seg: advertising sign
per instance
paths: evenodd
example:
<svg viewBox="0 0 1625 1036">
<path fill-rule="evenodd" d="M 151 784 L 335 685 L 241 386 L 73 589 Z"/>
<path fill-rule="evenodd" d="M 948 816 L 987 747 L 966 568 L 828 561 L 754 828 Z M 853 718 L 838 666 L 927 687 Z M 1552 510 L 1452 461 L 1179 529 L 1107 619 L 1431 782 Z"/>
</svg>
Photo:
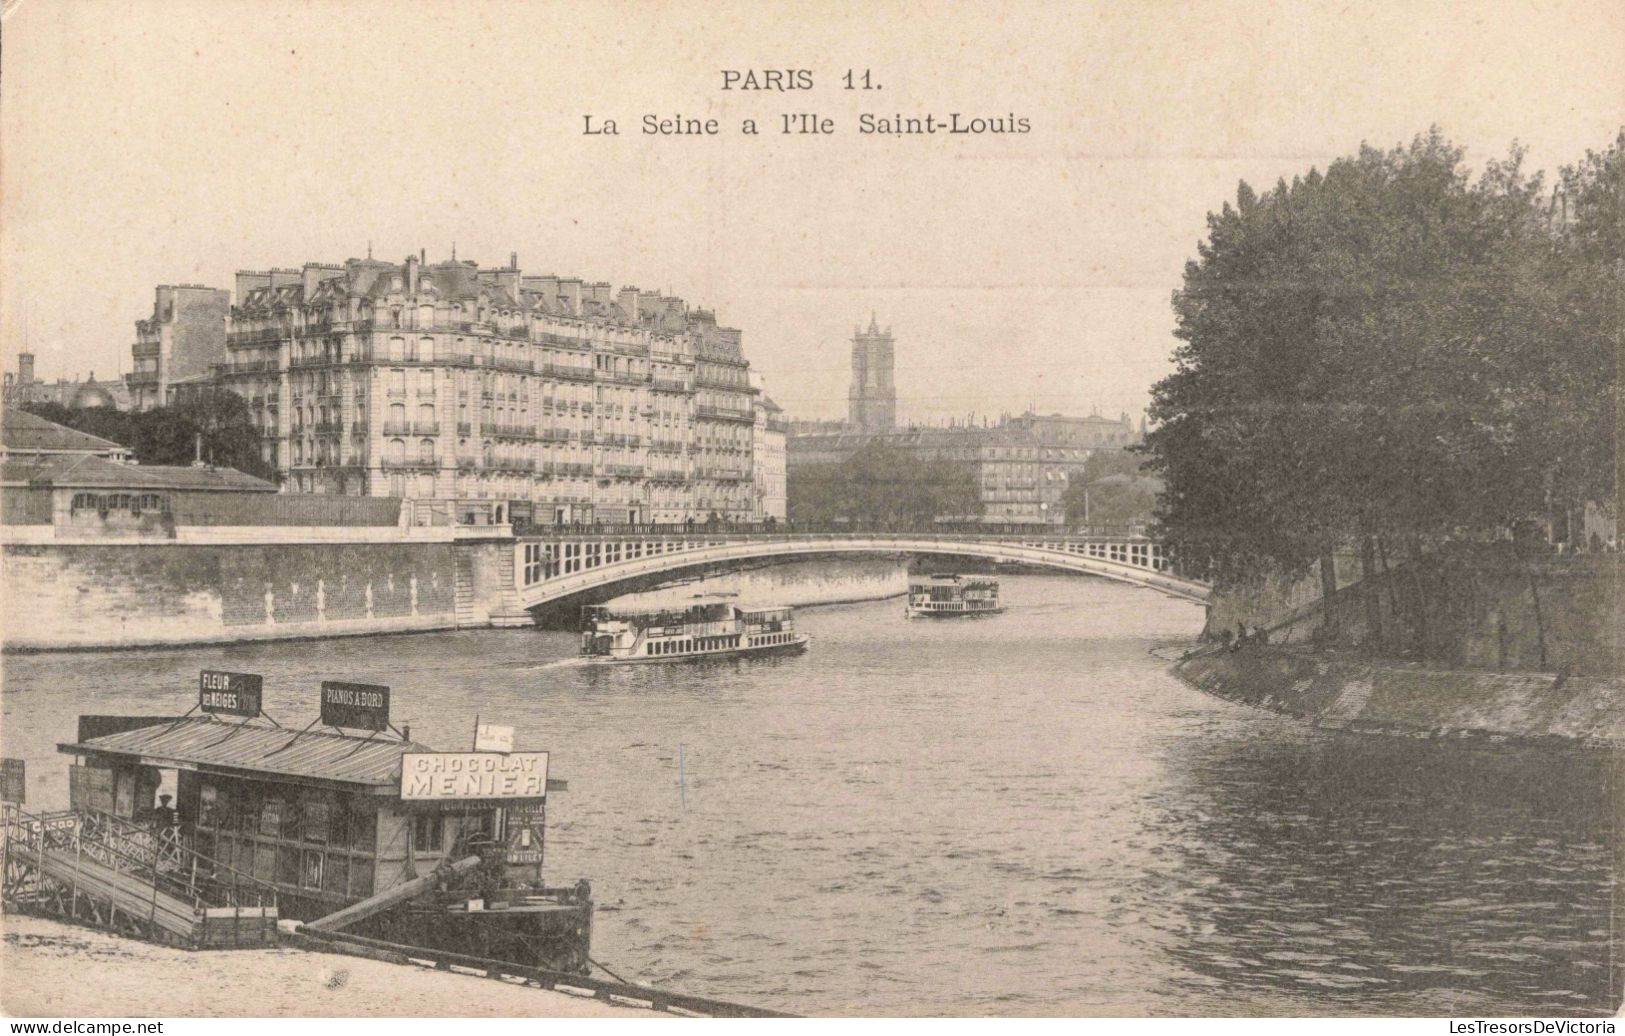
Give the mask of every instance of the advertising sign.
<svg viewBox="0 0 1625 1036">
<path fill-rule="evenodd" d="M 389 702 L 390 691 L 387 686 L 330 681 L 324 681 L 321 686 L 321 699 L 320 718 L 323 723 L 337 727 L 382 731 L 388 728 Z"/>
<path fill-rule="evenodd" d="M 262 696 L 262 677 L 256 674 L 206 670 L 200 672 L 199 698 L 198 705 L 201 710 L 208 713 L 237 715 L 251 718 L 260 715 Z"/>
<path fill-rule="evenodd" d="M 25 761 L 19 758 L 6 758 L 0 761 L 0 800 L 19 803 L 26 803 Z"/>
<path fill-rule="evenodd" d="M 521 803 L 508 808 L 507 834 L 508 838 L 506 862 L 512 865 L 534 865 L 542 862 L 545 821 L 545 801 Z"/>
<path fill-rule="evenodd" d="M 477 727 L 474 749 L 477 751 L 509 753 L 513 752 L 514 736 L 514 728 L 510 726 L 502 726 L 480 723 Z"/>
<path fill-rule="evenodd" d="M 405 801 L 436 801 L 478 799 L 543 799 L 547 792 L 548 752 L 520 752 L 503 755 L 478 752 L 457 753 L 410 753 L 402 755 L 401 798 Z"/>
</svg>

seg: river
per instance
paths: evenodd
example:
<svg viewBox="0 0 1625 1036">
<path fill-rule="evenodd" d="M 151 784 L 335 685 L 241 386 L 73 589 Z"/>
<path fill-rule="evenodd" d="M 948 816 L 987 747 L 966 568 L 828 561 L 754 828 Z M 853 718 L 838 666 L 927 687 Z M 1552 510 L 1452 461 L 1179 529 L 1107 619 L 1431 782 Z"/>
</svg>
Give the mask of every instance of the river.
<svg viewBox="0 0 1625 1036">
<path fill-rule="evenodd" d="M 905 621 L 899 600 L 801 610 L 798 622 L 815 640 L 804 657 L 611 668 L 572 665 L 575 637 L 562 633 L 483 631 L 159 651 L 5 657 L 4 752 L 27 758 L 32 806 L 64 805 L 67 757 L 54 754 L 81 712 L 181 712 L 191 703 L 200 667 L 264 673 L 267 710 L 286 726 L 310 720 L 320 678 L 386 683 L 415 738 L 447 749 L 467 744 L 475 714 L 518 727 L 520 748 L 546 748 L 569 789 L 550 798 L 549 882 L 591 878 L 598 903 L 593 955 L 627 979 L 808 1014 L 1578 1014 L 1612 1010 L 1610 912 L 1618 824 L 1611 754 L 1333 734 L 1208 698 L 1176 681 L 1148 648 L 1196 634 L 1201 609 L 1140 589 L 1081 577 L 1006 577 L 1006 614 L 973 621 Z"/>
</svg>

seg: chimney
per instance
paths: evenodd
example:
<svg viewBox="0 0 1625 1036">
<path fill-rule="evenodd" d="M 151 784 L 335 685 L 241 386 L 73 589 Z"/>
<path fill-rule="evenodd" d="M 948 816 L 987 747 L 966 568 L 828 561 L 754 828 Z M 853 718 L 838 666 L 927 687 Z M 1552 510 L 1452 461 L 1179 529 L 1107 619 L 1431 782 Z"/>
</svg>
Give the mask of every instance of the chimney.
<svg viewBox="0 0 1625 1036">
<path fill-rule="evenodd" d="M 419 276 L 419 267 L 422 260 L 421 255 L 416 257 L 410 255 L 405 259 L 406 275 L 406 281 L 405 290 L 408 295 L 414 295 L 418 292 Z"/>
<path fill-rule="evenodd" d="M 24 385 L 32 384 L 35 379 L 35 355 L 30 352 L 21 352 L 18 357 L 18 381 Z"/>
<path fill-rule="evenodd" d="M 510 260 L 509 269 L 516 271 L 520 270 L 517 258 L 517 252 L 510 252 Z"/>
<path fill-rule="evenodd" d="M 618 295 L 618 304 L 624 312 L 627 320 L 631 323 L 637 323 L 639 318 L 639 308 L 638 303 L 639 293 L 636 287 L 629 286 L 622 288 Z"/>
</svg>

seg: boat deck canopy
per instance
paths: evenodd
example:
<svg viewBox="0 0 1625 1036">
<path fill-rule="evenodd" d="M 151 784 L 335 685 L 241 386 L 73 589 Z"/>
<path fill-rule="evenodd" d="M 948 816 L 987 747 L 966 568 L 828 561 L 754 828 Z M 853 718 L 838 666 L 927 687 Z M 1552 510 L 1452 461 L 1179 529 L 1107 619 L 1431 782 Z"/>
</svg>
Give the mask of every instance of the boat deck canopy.
<svg viewBox="0 0 1625 1036">
<path fill-rule="evenodd" d="M 297 783 L 341 784 L 379 795 L 398 791 L 402 754 L 432 752 L 428 746 L 383 735 L 372 737 L 313 730 L 304 733 L 270 726 L 226 723 L 206 716 L 180 719 L 156 718 L 152 724 L 57 745 L 60 752 L 89 757 L 120 758 L 150 766 L 180 768 Z"/>
</svg>

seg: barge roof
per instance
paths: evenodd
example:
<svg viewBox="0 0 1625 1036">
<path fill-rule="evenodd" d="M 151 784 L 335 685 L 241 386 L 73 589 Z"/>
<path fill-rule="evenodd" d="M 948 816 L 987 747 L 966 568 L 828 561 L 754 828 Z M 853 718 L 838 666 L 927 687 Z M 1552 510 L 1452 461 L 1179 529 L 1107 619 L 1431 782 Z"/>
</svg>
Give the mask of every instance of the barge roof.
<svg viewBox="0 0 1625 1036">
<path fill-rule="evenodd" d="M 282 728 L 223 722 L 205 717 L 175 718 L 154 716 L 152 724 L 58 745 L 58 750 L 67 754 L 135 757 L 149 765 L 174 766 L 274 780 L 363 786 L 375 794 L 391 792 L 399 787 L 402 754 L 435 751 L 419 743 L 383 737 L 367 737 L 313 730 L 302 733 Z"/>
</svg>

